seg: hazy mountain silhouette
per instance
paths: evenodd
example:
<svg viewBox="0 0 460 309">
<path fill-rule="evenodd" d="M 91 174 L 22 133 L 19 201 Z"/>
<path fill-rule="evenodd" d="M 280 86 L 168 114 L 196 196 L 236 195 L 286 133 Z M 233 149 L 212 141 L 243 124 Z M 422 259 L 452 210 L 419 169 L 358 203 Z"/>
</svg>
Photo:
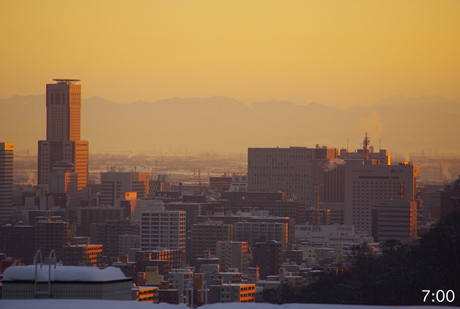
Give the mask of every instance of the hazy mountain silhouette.
<svg viewBox="0 0 460 309">
<path fill-rule="evenodd" d="M 408 99 L 401 95 L 388 98 L 368 107 L 358 106 L 344 110 L 316 103 L 298 104 L 288 101 L 272 101 L 247 105 L 235 99 L 217 96 L 206 98 L 175 98 L 151 102 L 139 101 L 129 104 L 113 103 L 97 96 L 82 101 L 82 139 L 90 140 L 90 151 L 105 151 L 167 149 L 192 152 L 213 150 L 241 152 L 250 147 L 277 147 L 302 146 L 313 147 L 317 144 L 340 148 L 345 148 L 349 139 L 349 149 L 360 148 L 366 130 L 372 138 L 371 142 L 378 151 L 380 138 L 382 148 L 398 152 L 435 149 L 441 152 L 460 152 L 460 145 L 454 131 L 460 117 L 460 99 L 449 100 L 439 96 L 425 96 L 415 99 Z M 36 151 L 37 141 L 46 137 L 46 108 L 44 95 L 31 96 L 17 96 L 7 99 L 0 99 L 0 141 L 15 143 L 16 149 Z"/>
</svg>

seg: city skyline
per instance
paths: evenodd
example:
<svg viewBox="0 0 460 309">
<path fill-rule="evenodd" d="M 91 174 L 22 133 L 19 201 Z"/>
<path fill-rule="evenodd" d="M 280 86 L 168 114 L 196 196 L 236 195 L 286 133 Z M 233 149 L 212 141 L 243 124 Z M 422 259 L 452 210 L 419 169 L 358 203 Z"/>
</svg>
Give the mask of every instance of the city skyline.
<svg viewBox="0 0 460 309">
<path fill-rule="evenodd" d="M 460 34 L 457 18 L 460 7 L 458 1 L 443 1 L 442 5 L 428 1 L 408 2 L 353 1 L 349 2 L 323 1 L 319 3 L 304 1 L 261 1 L 220 3 L 205 0 L 192 3 L 173 3 L 161 1 L 141 1 L 130 5 L 118 1 L 109 5 L 101 1 L 75 4 L 63 2 L 45 1 L 38 3 L 24 1 L 4 2 L 0 11 L 0 24 L 4 30 L 0 36 L 6 47 L 0 51 L 2 66 L 0 98 L 8 98 L 17 95 L 34 95 L 43 93 L 42 84 L 53 78 L 77 77 L 85 82 L 84 98 L 99 96 L 115 102 L 127 103 L 139 100 L 152 101 L 174 97 L 191 98 L 217 95 L 235 98 L 246 103 L 271 100 L 282 100 L 296 97 L 298 102 L 306 104 L 312 102 L 343 108 L 359 105 L 367 106 L 388 97 L 403 94 L 410 99 L 426 95 L 439 95 L 451 100 L 460 97 L 460 90 L 455 83 L 460 77 L 460 63 L 457 56 L 460 50 L 460 43 L 456 39 Z"/>
</svg>

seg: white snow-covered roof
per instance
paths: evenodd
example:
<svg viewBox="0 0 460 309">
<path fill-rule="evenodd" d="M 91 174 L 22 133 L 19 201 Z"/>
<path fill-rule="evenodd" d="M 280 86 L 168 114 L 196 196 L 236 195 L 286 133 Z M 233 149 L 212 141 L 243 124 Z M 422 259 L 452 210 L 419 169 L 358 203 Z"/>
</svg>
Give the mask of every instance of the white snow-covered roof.
<svg viewBox="0 0 460 309">
<path fill-rule="evenodd" d="M 53 264 L 51 267 L 51 281 L 60 281 L 101 282 L 124 280 L 128 279 L 119 268 L 113 267 L 108 267 L 104 269 L 100 269 L 96 267 L 70 266 L 57 265 L 55 270 Z M 3 281 L 35 281 L 35 265 L 31 265 L 27 266 L 22 266 L 10 267 L 6 269 L 3 275 Z M 38 281 L 48 281 L 49 271 L 49 265 L 44 265 L 41 269 L 39 264 L 37 271 Z"/>
<path fill-rule="evenodd" d="M 184 304 L 174 305 L 165 303 L 153 304 L 148 302 L 126 301 L 90 300 L 78 300 L 36 299 L 31 300 L 1 300 L 1 308 L 22 309 L 27 309 L 31 308 L 38 309 L 59 309 L 63 308 L 70 309 L 79 309 L 83 308 L 87 309 L 100 308 L 123 309 L 146 309 L 150 308 L 161 309 L 190 309 Z M 312 304 L 285 304 L 279 305 L 263 303 L 216 303 L 218 304 L 205 305 L 199 308 L 208 309 L 232 309 L 236 308 L 241 309 L 365 309 L 432 309 L 437 308 L 434 306 L 416 306 L 412 307 L 394 306 L 370 306 L 348 305 Z"/>
</svg>

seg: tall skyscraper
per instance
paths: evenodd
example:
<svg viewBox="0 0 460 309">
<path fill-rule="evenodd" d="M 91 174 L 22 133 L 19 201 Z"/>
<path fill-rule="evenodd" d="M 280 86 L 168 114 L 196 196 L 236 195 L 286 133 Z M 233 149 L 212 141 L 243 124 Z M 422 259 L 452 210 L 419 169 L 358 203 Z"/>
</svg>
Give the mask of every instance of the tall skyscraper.
<svg viewBox="0 0 460 309">
<path fill-rule="evenodd" d="M 55 163 L 59 161 L 67 161 L 74 164 L 74 170 L 78 175 L 78 189 L 81 190 L 86 186 L 88 178 L 88 163 L 89 145 L 88 141 L 80 141 L 81 104 L 81 85 L 75 84 L 80 80 L 72 79 L 53 79 L 58 83 L 46 85 L 47 128 L 45 141 L 39 141 L 38 176 L 38 184 L 49 184 L 49 174 L 52 170 Z"/>
<path fill-rule="evenodd" d="M 80 141 L 81 85 L 75 84 L 81 80 L 63 79 L 53 79 L 58 82 L 55 84 L 46 84 L 46 91 L 47 123 L 47 141 Z"/>
<path fill-rule="evenodd" d="M 13 192 L 13 157 L 14 143 L 0 143 L 0 226 L 10 221 L 12 216 Z"/>
</svg>

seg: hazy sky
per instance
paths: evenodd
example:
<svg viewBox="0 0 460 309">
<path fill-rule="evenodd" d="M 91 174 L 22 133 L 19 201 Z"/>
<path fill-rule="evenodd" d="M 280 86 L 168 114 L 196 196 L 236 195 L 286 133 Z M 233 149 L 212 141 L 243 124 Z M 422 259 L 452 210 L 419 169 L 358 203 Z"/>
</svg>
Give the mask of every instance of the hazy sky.
<svg viewBox="0 0 460 309">
<path fill-rule="evenodd" d="M 452 99 L 460 96 L 460 1 L 380 1 L 326 1 L 322 0 L 282 1 L 214 1 L 153 1 L 102 1 L 0 0 L 0 98 L 8 98 L 14 95 L 45 94 L 45 84 L 56 78 L 81 78 L 83 97 L 88 98 L 96 95 L 115 102 L 127 103 L 139 100 L 151 101 L 179 96 L 184 98 L 220 95 L 242 100 L 265 99 L 283 99 L 293 96 L 323 104 L 345 107 L 356 105 L 368 105 L 389 96 L 403 94 L 409 97 L 436 94 Z"/>
</svg>

